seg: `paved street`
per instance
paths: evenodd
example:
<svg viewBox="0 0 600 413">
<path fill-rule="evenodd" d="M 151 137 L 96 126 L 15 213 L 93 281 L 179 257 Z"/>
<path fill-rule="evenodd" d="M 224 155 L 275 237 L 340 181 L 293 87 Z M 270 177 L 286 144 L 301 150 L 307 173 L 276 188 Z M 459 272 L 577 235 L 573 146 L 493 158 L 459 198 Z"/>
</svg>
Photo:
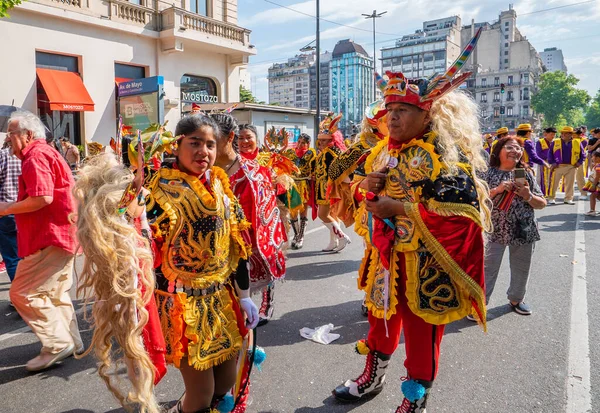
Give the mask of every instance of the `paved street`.
<svg viewBox="0 0 600 413">
<path fill-rule="evenodd" d="M 589 322 L 589 337 L 592 411 L 600 411 L 600 282 L 595 264 L 600 250 L 600 218 L 579 217 L 581 232 L 576 246 L 577 213 L 588 210 L 588 202 L 579 201 L 576 206 L 560 205 L 549 207 L 539 213 L 542 241 L 537 245 L 527 299 L 534 312 L 533 316 L 523 317 L 509 311 L 504 294 L 508 283 L 508 267 L 505 261 L 490 307 L 489 333 L 484 334 L 478 326 L 465 320 L 447 326 L 439 375 L 430 399 L 428 412 L 437 413 L 555 412 L 584 413 L 576 407 L 567 410 L 569 351 L 574 348 L 571 362 L 582 362 L 585 367 L 587 342 L 585 328 L 571 329 L 571 305 L 574 298 L 580 320 Z M 361 295 L 356 288 L 356 273 L 362 254 L 362 242 L 354 234 L 352 244 L 340 254 L 327 255 L 319 252 L 329 237 L 324 229 L 312 223 L 303 250 L 290 252 L 286 283 L 277 285 L 275 319 L 257 332 L 259 344 L 265 347 L 268 357 L 262 372 L 253 372 L 251 413 L 392 413 L 401 400 L 400 379 L 405 373 L 402 363 L 404 352 L 402 344 L 391 361 L 385 390 L 374 399 L 356 405 L 339 405 L 330 395 L 331 390 L 346 379 L 355 377 L 362 371 L 364 359 L 353 351 L 355 341 L 365 336 L 369 325 L 360 312 Z M 60 366 L 38 374 L 28 374 L 24 368 L 25 363 L 39 352 L 40 344 L 7 303 L 9 284 L 5 272 L 0 279 L 0 387 L 1 411 L 6 413 L 103 412 L 121 412 L 117 402 L 113 399 L 95 372 L 95 362 L 91 356 L 81 360 L 68 359 Z M 298 333 L 302 327 L 315 327 L 332 322 L 341 338 L 327 346 L 304 340 Z M 184 388 L 176 370 L 172 369 L 156 390 L 160 401 L 177 399 Z M 574 406 L 585 406 L 590 392 L 584 391 L 568 400 Z M 88 344 L 91 334 L 85 322 L 81 322 L 84 338 Z M 575 381 L 589 379 L 584 367 L 583 374 L 577 369 Z M 581 296 L 582 287 L 587 287 L 587 296 Z M 572 297 L 574 278 L 577 297 Z"/>
</svg>

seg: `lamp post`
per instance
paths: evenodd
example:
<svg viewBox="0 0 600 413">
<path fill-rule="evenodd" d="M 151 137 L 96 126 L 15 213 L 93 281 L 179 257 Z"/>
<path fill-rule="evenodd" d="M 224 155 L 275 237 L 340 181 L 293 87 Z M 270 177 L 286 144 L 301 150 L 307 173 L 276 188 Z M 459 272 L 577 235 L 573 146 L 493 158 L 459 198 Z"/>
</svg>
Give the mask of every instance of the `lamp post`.
<svg viewBox="0 0 600 413">
<path fill-rule="evenodd" d="M 320 97 L 320 36 L 320 1 L 316 0 L 316 84 L 316 108 L 315 127 L 316 135 L 318 134 L 320 122 L 320 110 L 321 106 Z"/>
<path fill-rule="evenodd" d="M 376 64 L 376 34 L 375 27 L 376 29 L 375 20 L 381 17 L 388 12 L 384 11 L 378 14 L 376 10 L 373 10 L 372 14 L 361 14 L 367 19 L 373 19 L 373 71 L 375 72 L 377 71 Z M 373 96 L 373 101 L 377 100 L 376 99 L 376 81 L 374 81 Z"/>
</svg>

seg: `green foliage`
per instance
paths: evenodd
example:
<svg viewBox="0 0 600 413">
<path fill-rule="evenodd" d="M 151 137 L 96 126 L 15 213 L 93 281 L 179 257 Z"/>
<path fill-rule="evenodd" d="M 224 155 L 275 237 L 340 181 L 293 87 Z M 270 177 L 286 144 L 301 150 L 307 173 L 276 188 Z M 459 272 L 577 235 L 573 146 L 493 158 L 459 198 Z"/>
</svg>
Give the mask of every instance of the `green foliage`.
<svg viewBox="0 0 600 413">
<path fill-rule="evenodd" d="M 244 102 L 260 104 L 266 104 L 264 103 L 266 102 L 257 100 L 252 94 L 252 92 L 241 85 L 240 86 L 240 102 Z"/>
<path fill-rule="evenodd" d="M 600 90 L 593 99 L 591 104 L 586 113 L 585 119 L 585 123 L 589 129 L 600 127 Z"/>
<path fill-rule="evenodd" d="M 22 0 L 0 0 L 0 18 L 10 17 L 8 13 L 9 10 L 13 8 L 22 3 Z"/>
<path fill-rule="evenodd" d="M 544 115 L 544 127 L 553 126 L 558 127 L 561 123 L 573 125 L 573 122 L 582 119 L 582 112 L 587 106 L 591 98 L 585 90 L 577 89 L 576 86 L 580 81 L 574 75 L 567 75 L 563 72 L 559 71 L 543 73 L 539 83 L 539 90 L 532 98 L 532 105 L 536 112 Z"/>
</svg>

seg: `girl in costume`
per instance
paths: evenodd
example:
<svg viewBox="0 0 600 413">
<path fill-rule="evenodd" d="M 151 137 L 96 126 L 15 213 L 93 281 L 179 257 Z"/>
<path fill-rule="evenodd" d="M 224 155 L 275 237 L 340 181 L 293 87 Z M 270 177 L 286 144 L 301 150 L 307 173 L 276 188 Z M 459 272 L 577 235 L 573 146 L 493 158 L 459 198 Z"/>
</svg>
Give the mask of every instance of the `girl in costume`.
<svg viewBox="0 0 600 413">
<path fill-rule="evenodd" d="M 334 117 L 332 113 L 327 115 L 320 125 L 320 129 L 317 141 L 319 152 L 315 162 L 315 179 L 316 201 L 318 205 L 318 215 L 324 224 L 330 231 L 330 243 L 321 251 L 328 252 L 338 252 L 344 249 L 351 241 L 349 237 L 343 232 L 336 217 L 332 216 L 330 206 L 330 201 L 327 192 L 330 165 L 339 155 L 347 149 L 343 142 L 343 135 L 338 129 L 338 123 L 343 115 L 341 114 Z"/>
<path fill-rule="evenodd" d="M 187 392 L 169 412 L 197 412 L 208 413 L 222 401 L 231 401 L 231 393 L 236 381 L 236 363 L 245 358 L 245 338 L 258 322 L 258 311 L 249 294 L 248 258 L 250 253 L 247 230 L 250 226 L 237 199 L 231 190 L 227 174 L 221 168 L 213 166 L 216 158 L 219 127 L 210 117 L 195 113 L 181 119 L 176 128 L 177 146 L 173 151 L 176 161 L 171 167 L 161 167 L 148 181 L 147 216 L 155 231 L 154 236 L 160 253 L 156 261 L 156 300 L 166 343 L 166 360 L 180 369 Z"/>
<path fill-rule="evenodd" d="M 311 180 L 314 172 L 314 162 L 316 158 L 316 150 L 310 147 L 311 137 L 304 133 L 299 136 L 296 148 L 289 148 L 282 153 L 295 164 L 299 171 L 293 177 L 296 189 L 300 199 L 300 207 L 295 210 L 291 211 L 291 226 L 294 233 L 294 237 L 291 243 L 292 249 L 301 249 L 303 246 L 304 234 L 308 219 L 308 212 L 307 208 L 311 206 L 314 212 L 315 206 L 310 204 L 315 202 L 311 195 L 312 191 L 311 184 L 314 184 Z M 313 220 L 315 215 L 313 211 Z"/>
<path fill-rule="evenodd" d="M 596 210 L 596 203 L 597 199 L 600 199 L 600 150 L 597 150 L 592 153 L 591 160 L 593 165 L 587 181 L 583 189 L 582 190 L 590 194 L 590 210 L 584 215 L 592 216 L 596 216 L 599 214 Z"/>
<path fill-rule="evenodd" d="M 259 312 L 259 325 L 265 325 L 273 315 L 274 281 L 284 277 L 286 265 L 282 248 L 286 239 L 271 178 L 271 171 L 254 160 L 243 156 L 244 153 L 252 155 L 256 154 L 256 134 L 251 125 L 245 125 L 238 139 L 239 155 L 234 148 L 234 144 L 238 131 L 237 121 L 231 115 L 224 113 L 210 115 L 218 124 L 221 132 L 218 138 L 218 144 L 216 164 L 224 169 L 229 176 L 233 192 L 240 201 L 245 214 L 251 225 L 249 231 L 252 244 L 252 254 L 249 260 L 250 293 L 262 292 L 262 302 Z"/>
</svg>

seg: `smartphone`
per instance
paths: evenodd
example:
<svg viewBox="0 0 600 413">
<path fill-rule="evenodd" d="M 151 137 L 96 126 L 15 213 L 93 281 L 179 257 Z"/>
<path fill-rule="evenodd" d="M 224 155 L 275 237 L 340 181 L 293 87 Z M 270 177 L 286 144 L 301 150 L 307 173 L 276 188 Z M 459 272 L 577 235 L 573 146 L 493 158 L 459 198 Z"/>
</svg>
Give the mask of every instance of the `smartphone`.
<svg viewBox="0 0 600 413">
<path fill-rule="evenodd" d="M 522 185 L 525 185 L 526 180 L 525 176 L 526 172 L 524 168 L 516 168 L 515 171 L 515 182 L 516 182 Z"/>
</svg>

